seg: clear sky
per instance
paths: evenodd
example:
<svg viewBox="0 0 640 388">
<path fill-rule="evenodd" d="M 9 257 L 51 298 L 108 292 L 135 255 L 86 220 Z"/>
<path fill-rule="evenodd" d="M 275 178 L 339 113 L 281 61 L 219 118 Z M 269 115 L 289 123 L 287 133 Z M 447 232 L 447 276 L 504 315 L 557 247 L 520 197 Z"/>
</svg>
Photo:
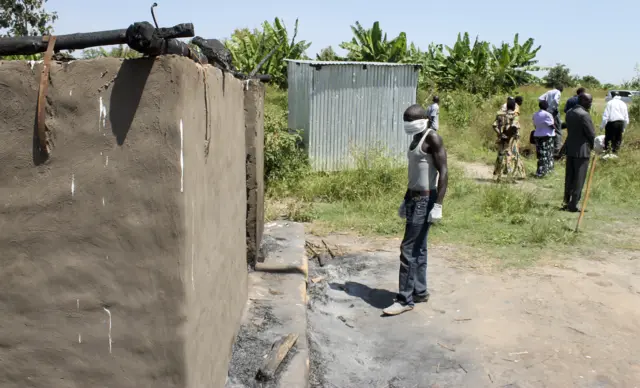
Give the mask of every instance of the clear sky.
<svg viewBox="0 0 640 388">
<path fill-rule="evenodd" d="M 335 0 L 309 1 L 281 0 L 223 0 L 155 0 L 160 5 L 155 9 L 160 26 L 169 26 L 184 22 L 194 22 L 197 35 L 207 38 L 226 38 L 237 28 L 259 26 L 262 21 L 280 17 L 292 32 L 295 19 L 299 18 L 299 39 L 313 42 L 307 54 L 312 57 L 321 49 L 330 45 L 337 49 L 340 42 L 351 39 L 350 25 L 357 21 L 369 28 L 376 19 L 391 38 L 403 30 L 409 39 L 425 49 L 432 42 L 450 45 L 455 41 L 458 32 L 466 32 L 495 44 L 512 40 L 515 33 L 520 33 L 521 42 L 530 37 L 541 47 L 538 57 L 541 66 L 552 66 L 556 63 L 566 64 L 575 75 L 593 75 L 602 82 L 620 83 L 633 77 L 636 64 L 640 62 L 640 30 L 635 23 L 640 12 L 640 0 L 584 1 L 552 0 L 524 1 L 468 0 L 397 2 L 377 0 Z M 150 13 L 151 0 L 48 0 L 47 9 L 58 11 L 59 19 L 55 25 L 55 34 L 62 34 L 124 28 L 136 21 L 152 21 Z"/>
</svg>

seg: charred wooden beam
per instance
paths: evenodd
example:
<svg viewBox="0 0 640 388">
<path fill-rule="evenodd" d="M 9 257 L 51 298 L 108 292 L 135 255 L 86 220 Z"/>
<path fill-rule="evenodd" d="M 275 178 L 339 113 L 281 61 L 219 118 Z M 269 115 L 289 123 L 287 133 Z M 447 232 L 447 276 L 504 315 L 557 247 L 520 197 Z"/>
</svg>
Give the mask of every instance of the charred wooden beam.
<svg viewBox="0 0 640 388">
<path fill-rule="evenodd" d="M 125 44 L 140 38 L 140 36 L 130 36 L 130 35 L 143 29 L 150 42 L 140 44 L 149 46 L 151 51 L 163 43 L 171 39 L 193 37 L 195 33 L 193 24 L 189 23 L 181 24 L 167 28 L 156 28 L 146 22 L 135 23 L 127 29 L 105 31 L 62 35 L 57 36 L 55 51 L 66 50 L 75 50 L 108 45 Z M 41 36 L 33 37 L 6 37 L 0 38 L 0 56 L 19 55 L 28 55 L 45 52 L 47 48 L 47 41 Z M 145 23 L 152 27 L 153 31 L 149 32 L 146 28 L 141 28 Z M 146 54 L 152 55 L 152 54 L 141 51 Z"/>
<path fill-rule="evenodd" d="M 190 41 L 201 50 L 202 55 L 206 57 L 208 63 L 217 67 L 224 71 L 231 73 L 235 77 L 243 80 L 252 79 L 256 79 L 266 83 L 271 80 L 271 76 L 264 74 L 256 74 L 259 67 L 252 72 L 252 74 L 245 74 L 238 71 L 233 64 L 231 52 L 225 47 L 223 43 L 216 39 L 205 39 L 199 36 L 197 36 Z"/>
<path fill-rule="evenodd" d="M 231 52 L 225 47 L 223 43 L 216 39 L 205 39 L 199 36 L 197 36 L 192 39 L 192 43 L 200 49 L 203 55 L 207 58 L 209 63 L 225 71 L 233 72 L 237 69 L 233 66 Z"/>
</svg>

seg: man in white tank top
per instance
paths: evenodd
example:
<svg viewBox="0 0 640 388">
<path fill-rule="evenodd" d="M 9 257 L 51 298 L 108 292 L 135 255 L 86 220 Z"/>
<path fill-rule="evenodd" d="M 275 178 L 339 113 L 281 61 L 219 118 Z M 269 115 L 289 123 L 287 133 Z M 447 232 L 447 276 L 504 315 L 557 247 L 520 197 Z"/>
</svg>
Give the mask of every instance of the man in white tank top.
<svg viewBox="0 0 640 388">
<path fill-rule="evenodd" d="M 427 287 L 427 237 L 430 225 L 442 219 L 442 205 L 447 189 L 448 180 L 447 155 L 442 139 L 428 124 L 428 113 L 418 104 L 409 107 L 404 113 L 404 122 L 405 132 L 414 137 L 407 153 L 408 161 L 408 185 L 403 202 L 399 210 L 399 215 L 406 219 L 405 234 L 401 245 L 400 262 L 399 291 L 393 304 L 382 311 L 387 315 L 397 315 L 413 309 L 415 303 L 426 302 L 429 298 Z"/>
</svg>

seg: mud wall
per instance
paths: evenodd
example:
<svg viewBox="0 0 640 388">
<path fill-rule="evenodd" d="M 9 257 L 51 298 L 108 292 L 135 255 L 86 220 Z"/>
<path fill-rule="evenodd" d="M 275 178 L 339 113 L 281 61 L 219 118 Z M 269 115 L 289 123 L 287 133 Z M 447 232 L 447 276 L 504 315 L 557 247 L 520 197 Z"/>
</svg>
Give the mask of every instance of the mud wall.
<svg viewBox="0 0 640 388">
<path fill-rule="evenodd" d="M 261 244 L 264 224 L 264 104 L 265 90 L 262 84 L 255 82 L 247 82 L 245 90 L 245 135 L 247 157 L 246 162 L 247 197 L 247 260 L 249 266 L 254 266 L 259 256 L 259 249 Z"/>
<path fill-rule="evenodd" d="M 132 60 L 104 59 L 52 65 L 46 123 L 53 136 L 54 148 L 50 159 L 35 167 L 32 146 L 40 63 L 32 67 L 26 62 L 0 62 L 0 195 L 4 202 L 0 210 L 0 247 L 2 254 L 0 277 L 0 336 L 0 387 L 219 387 L 224 384 L 232 343 L 246 299 L 246 173 L 244 101 L 243 83 L 211 67 L 203 68 L 182 57 Z"/>
</svg>

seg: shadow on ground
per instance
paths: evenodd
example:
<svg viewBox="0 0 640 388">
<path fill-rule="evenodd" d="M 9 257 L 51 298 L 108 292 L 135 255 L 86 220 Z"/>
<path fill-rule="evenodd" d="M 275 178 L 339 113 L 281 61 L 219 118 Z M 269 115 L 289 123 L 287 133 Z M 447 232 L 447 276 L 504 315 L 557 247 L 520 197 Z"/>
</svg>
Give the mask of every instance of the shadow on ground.
<svg viewBox="0 0 640 388">
<path fill-rule="evenodd" d="M 342 284 L 340 283 L 330 283 L 329 287 L 334 290 L 340 290 L 351 296 L 359 298 L 371 306 L 377 309 L 384 309 L 392 304 L 396 294 L 390 291 L 383 289 L 376 289 L 360 283 L 348 281 Z"/>
</svg>

